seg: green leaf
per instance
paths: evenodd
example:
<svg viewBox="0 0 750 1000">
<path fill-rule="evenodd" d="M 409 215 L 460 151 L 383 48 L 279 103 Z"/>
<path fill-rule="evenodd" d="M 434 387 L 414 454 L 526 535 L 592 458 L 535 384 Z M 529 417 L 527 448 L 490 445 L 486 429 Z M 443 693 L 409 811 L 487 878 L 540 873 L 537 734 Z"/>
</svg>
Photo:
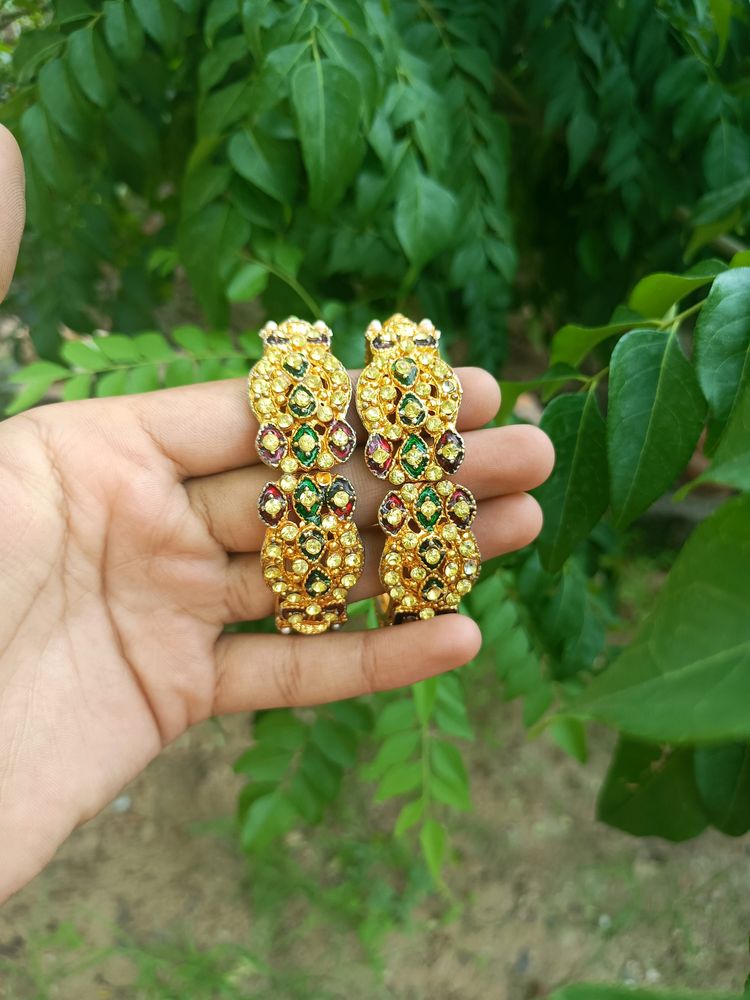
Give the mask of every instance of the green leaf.
<svg viewBox="0 0 750 1000">
<path fill-rule="evenodd" d="M 11 402 L 5 407 L 5 415 L 11 416 L 24 410 L 28 409 L 41 400 L 45 395 L 50 385 L 50 381 L 46 379 L 39 379 L 27 383 L 17 394 Z"/>
<path fill-rule="evenodd" d="M 85 112 L 84 103 L 74 90 L 63 60 L 57 59 L 44 65 L 40 71 L 38 80 L 39 94 L 41 102 L 50 117 L 64 134 L 79 142 L 84 142 L 90 134 L 91 124 Z"/>
<path fill-rule="evenodd" d="M 249 129 L 245 129 L 231 137 L 228 148 L 229 160 L 234 168 L 240 175 L 270 196 L 283 204 L 291 204 L 294 200 L 298 186 L 299 168 L 296 151 L 293 144 Z"/>
<path fill-rule="evenodd" d="M 534 493 L 544 512 L 544 524 L 538 540 L 538 548 L 543 565 L 550 571 L 559 569 L 576 546 L 585 539 L 604 513 L 609 500 L 605 426 L 593 389 L 584 394 L 567 394 L 554 399 L 545 409 L 540 426 L 550 437 L 555 448 L 556 458 L 555 466 L 549 479 Z"/>
<path fill-rule="evenodd" d="M 613 322 L 599 327 L 587 327 L 576 324 L 566 324 L 554 335 L 551 346 L 550 361 L 551 368 L 559 364 L 565 364 L 576 368 L 585 357 L 597 346 L 610 338 L 643 323 L 634 319 L 626 322 Z"/>
<path fill-rule="evenodd" d="M 729 836 L 741 836 L 750 830 L 750 746 L 745 743 L 735 743 L 721 746 L 697 748 L 694 753 L 695 778 L 704 809 L 712 825 Z"/>
<path fill-rule="evenodd" d="M 223 80 L 231 66 L 248 55 L 248 46 L 243 36 L 240 35 L 221 40 L 214 49 L 210 50 L 201 60 L 199 73 L 201 90 L 206 93 Z"/>
<path fill-rule="evenodd" d="M 424 803 L 422 799 L 418 799 L 403 806 L 400 812 L 394 827 L 394 834 L 397 838 L 402 836 L 415 825 L 420 822 L 424 814 Z"/>
<path fill-rule="evenodd" d="M 356 734 L 349 728 L 337 722 L 332 721 L 323 717 L 319 717 L 313 726 L 310 735 L 311 741 L 329 760 L 343 768 L 349 768 L 356 763 L 358 743 Z"/>
<path fill-rule="evenodd" d="M 420 269 L 454 242 L 457 236 L 459 208 L 454 195 L 436 181 L 417 171 L 413 183 L 406 186 L 397 199 L 395 219 L 396 234 L 407 257 L 415 268 Z"/>
<path fill-rule="evenodd" d="M 132 394 L 150 392 L 160 388 L 159 373 L 156 367 L 152 364 L 135 366 L 127 371 L 125 390 L 126 394 Z"/>
<path fill-rule="evenodd" d="M 93 382 L 93 376 L 90 374 L 83 373 L 70 377 L 65 384 L 62 397 L 64 401 L 74 401 L 89 398 Z"/>
<path fill-rule="evenodd" d="M 548 728 L 550 736 L 561 749 L 571 757 L 581 763 L 586 763 L 588 759 L 588 753 L 586 729 L 579 719 L 562 718 L 552 719 Z"/>
<path fill-rule="evenodd" d="M 308 739 L 310 728 L 291 712 L 283 709 L 264 712 L 254 723 L 253 732 L 254 738 L 263 745 L 271 746 L 288 750 L 299 749 Z"/>
<path fill-rule="evenodd" d="M 70 377 L 70 371 L 61 365 L 47 361 L 36 361 L 22 368 L 9 377 L 8 381 L 12 383 L 20 383 L 45 381 L 50 384 L 60 379 L 64 379 Z"/>
<path fill-rule="evenodd" d="M 571 184 L 575 179 L 595 148 L 599 134 L 597 120 L 584 109 L 580 109 L 571 117 L 566 130 L 566 138 L 568 149 L 568 162 L 569 160 L 567 183 Z"/>
<path fill-rule="evenodd" d="M 499 384 L 501 389 L 501 406 L 499 414 L 499 420 L 504 423 L 511 415 L 518 399 L 522 394 L 530 391 L 542 389 L 549 392 L 562 387 L 571 381 L 586 382 L 589 377 L 577 371 L 567 364 L 558 364 L 538 377 L 521 381 L 501 380 Z"/>
<path fill-rule="evenodd" d="M 147 361 L 158 362 L 169 361 L 173 359 L 175 354 L 174 350 L 168 343 L 162 334 L 155 332 L 148 332 L 137 335 L 133 339 L 133 343 L 137 350 L 140 357 Z"/>
<path fill-rule="evenodd" d="M 461 753 L 455 745 L 443 740 L 432 740 L 430 744 L 430 759 L 431 769 L 428 790 L 438 801 L 460 810 L 469 810 L 471 805 L 469 794 L 469 779 Z"/>
<path fill-rule="evenodd" d="M 447 834 L 444 826 L 435 819 L 427 819 L 420 830 L 420 841 L 425 861 L 434 881 L 439 883 L 447 847 Z"/>
<path fill-rule="evenodd" d="M 726 264 L 718 259 L 711 259 L 700 262 L 683 274 L 657 273 L 646 276 L 638 282 L 631 294 L 627 304 L 630 308 L 648 318 L 662 318 L 672 306 L 690 293 L 711 283 L 715 276 L 726 269 Z"/>
<path fill-rule="evenodd" d="M 741 490 L 750 492 L 750 379 L 744 385 L 714 454 L 712 464 L 699 478 L 696 483 L 705 481 L 719 483 Z"/>
<path fill-rule="evenodd" d="M 745 177 L 708 194 L 702 197 L 697 204 L 691 218 L 691 223 L 695 226 L 704 225 L 726 216 L 739 206 L 743 206 L 750 197 L 750 177 Z"/>
<path fill-rule="evenodd" d="M 115 57 L 124 63 L 131 63 L 137 61 L 143 52 L 144 42 L 144 34 L 143 29 L 130 4 L 124 0 L 106 0 L 103 6 L 104 28 L 105 38 L 110 49 Z"/>
<path fill-rule="evenodd" d="M 263 264 L 251 263 L 242 266 L 229 283 L 227 290 L 227 297 L 230 302 L 247 302 L 256 298 L 266 290 L 269 275 L 267 267 Z"/>
<path fill-rule="evenodd" d="M 407 763 L 403 761 L 390 767 L 381 780 L 376 791 L 375 802 L 381 802 L 387 799 L 402 795 L 414 790 L 421 785 L 423 773 L 421 761 Z"/>
<path fill-rule="evenodd" d="M 707 822 L 698 793 L 693 771 L 692 749 L 673 749 L 621 739 L 616 749 L 597 802 L 597 818 L 611 826 L 637 836 L 657 836 L 677 842 L 695 837 L 705 829 Z"/>
<path fill-rule="evenodd" d="M 99 350 L 78 340 L 69 340 L 64 343 L 60 352 L 64 360 L 72 366 L 89 371 L 99 371 L 109 367 L 109 361 Z"/>
<path fill-rule="evenodd" d="M 127 369 L 119 369 L 117 370 L 104 373 L 97 381 L 95 391 L 97 397 L 104 397 L 124 395 L 126 390 Z"/>
<path fill-rule="evenodd" d="M 377 715 L 375 724 L 374 733 L 376 737 L 382 738 L 399 731 L 412 728 L 418 722 L 413 698 L 409 695 L 388 703 Z"/>
<path fill-rule="evenodd" d="M 676 332 L 667 335 L 653 330 L 644 329 L 628 332 L 616 345 L 610 364 L 607 436 L 611 500 L 615 524 L 623 528 L 641 514 L 673 484 L 692 456 L 705 421 L 706 407 L 694 370 L 682 351 Z"/>
<path fill-rule="evenodd" d="M 719 275 L 715 280 L 698 318 L 694 335 L 695 349 L 695 364 L 699 382 L 714 422 L 714 429 L 717 434 L 724 428 L 744 386 L 750 376 L 750 267 L 738 267 Z"/>
<path fill-rule="evenodd" d="M 279 782 L 286 773 L 290 766 L 292 755 L 288 749 L 262 743 L 247 750 L 235 761 L 233 768 L 236 773 L 247 774 L 255 781 L 264 781 Z"/>
<path fill-rule="evenodd" d="M 566 714 L 605 722 L 635 737 L 670 743 L 725 742 L 750 738 L 750 583 L 750 495 L 729 501 L 696 528 L 680 554 L 655 603 L 655 607 L 631 643 L 605 672 L 597 676 Z"/>
<path fill-rule="evenodd" d="M 723 60 L 729 38 L 732 15 L 732 0 L 710 0 L 710 5 L 711 13 L 718 41 L 718 47 L 715 61 L 716 65 L 720 65 Z"/>
<path fill-rule="evenodd" d="M 421 733 L 416 730 L 405 730 L 388 735 L 382 743 L 374 760 L 367 768 L 368 778 L 378 778 L 392 765 L 406 761 L 414 754 L 421 742 Z"/>
<path fill-rule="evenodd" d="M 116 334 L 97 337 L 96 343 L 99 351 L 107 358 L 114 363 L 131 364 L 137 363 L 140 359 L 138 349 L 131 338 Z"/>
<path fill-rule="evenodd" d="M 415 707 L 418 718 L 422 725 L 427 725 L 432 716 L 437 696 L 437 691 L 438 677 L 430 677 L 413 685 L 411 689 Z"/>
<path fill-rule="evenodd" d="M 212 323 L 222 326 L 226 323 L 225 275 L 235 270 L 241 251 L 249 235 L 250 227 L 246 220 L 227 203 L 214 202 L 184 220 L 180 228 L 178 246 L 195 292 Z"/>
<path fill-rule="evenodd" d="M 301 65 L 294 71 L 291 84 L 292 102 L 297 119 L 303 158 L 309 182 L 311 207 L 318 212 L 326 214 L 339 203 L 357 171 L 364 154 L 364 143 L 360 130 L 361 95 L 358 80 L 344 68 L 329 61 L 317 59 L 313 62 Z"/>
<path fill-rule="evenodd" d="M 276 790 L 257 799 L 250 805 L 245 816 L 241 832 L 241 842 L 244 850 L 260 850 L 281 838 L 294 824 L 298 819 L 298 814 L 289 800 L 280 791 Z"/>
<path fill-rule="evenodd" d="M 75 168 L 66 144 L 53 125 L 41 104 L 33 104 L 25 110 L 20 121 L 21 143 L 27 165 L 36 169 L 43 180 L 53 190 L 65 193 L 70 191 L 76 176 Z"/>
<path fill-rule="evenodd" d="M 208 343 L 206 335 L 199 327 L 192 325 L 184 325 L 174 329 L 171 335 L 174 341 L 183 348 L 190 354 L 194 356 L 201 356 L 208 353 Z"/>
<path fill-rule="evenodd" d="M 105 108 L 111 104 L 117 91 L 117 78 L 113 65 L 102 40 L 94 27 L 90 26 L 74 31 L 68 38 L 68 59 L 78 84 L 89 99 L 98 106 Z"/>
<path fill-rule="evenodd" d="M 173 53 L 177 48 L 181 40 L 182 32 L 182 15 L 172 0 L 132 0 L 132 5 L 139 20 L 148 35 L 152 38 L 168 53 Z"/>
</svg>

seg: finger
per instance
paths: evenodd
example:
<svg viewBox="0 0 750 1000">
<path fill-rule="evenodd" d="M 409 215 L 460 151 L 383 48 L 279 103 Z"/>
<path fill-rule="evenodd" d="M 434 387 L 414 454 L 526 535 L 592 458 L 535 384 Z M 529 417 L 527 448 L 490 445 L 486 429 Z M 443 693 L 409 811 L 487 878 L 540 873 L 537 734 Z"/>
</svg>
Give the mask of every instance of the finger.
<svg viewBox="0 0 750 1000">
<path fill-rule="evenodd" d="M 407 685 L 465 664 L 475 656 L 482 644 L 478 626 L 470 619 L 460 615 L 447 615 L 430 620 L 363 632 L 346 632 L 310 637 L 257 634 L 224 634 L 216 643 L 217 680 L 212 715 L 277 707 L 313 705 Z"/>
<path fill-rule="evenodd" d="M 531 543 L 541 530 L 542 522 L 541 510 L 535 499 L 526 494 L 514 494 L 485 501 L 479 505 L 478 514 L 473 526 L 482 559 L 486 560 L 513 551 Z M 256 553 L 232 556 L 227 567 L 226 592 L 226 623 L 257 620 L 274 613 L 275 599 L 263 578 L 260 556 Z M 383 588 L 379 580 L 379 564 L 384 545 L 384 536 L 380 528 L 370 528 L 362 532 L 365 555 L 364 571 L 356 586 L 350 591 L 349 600 L 354 601 L 372 597 L 382 592 Z"/>
<path fill-rule="evenodd" d="M 203 476 L 258 463 L 255 442 L 258 425 L 248 404 L 246 379 L 232 379 L 223 381 L 197 384 L 128 397 L 128 408 L 134 407 L 144 427 L 166 455 L 177 465 L 183 476 Z M 458 426 L 466 430 L 480 427 L 492 420 L 499 406 L 500 399 L 497 381 L 487 372 L 478 368 L 464 368 L 456 370 L 464 389 L 464 397 L 459 413 Z M 361 437 L 363 432 L 352 405 L 349 418 Z M 355 371 L 349 373 L 355 383 L 359 373 Z"/>
<path fill-rule="evenodd" d="M 458 481 L 471 489 L 478 501 L 503 494 L 526 492 L 543 482 L 551 471 L 554 455 L 549 438 L 537 428 L 528 424 L 471 431 L 465 435 L 467 457 L 457 476 Z M 253 466 L 190 481 L 186 485 L 191 505 L 204 520 L 210 532 L 224 549 L 234 552 L 259 551 L 266 528 L 257 514 L 256 501 L 269 476 L 269 470 L 263 466 Z M 365 466 L 362 450 L 359 449 L 341 471 L 353 484 L 357 494 L 356 522 L 365 526 L 375 523 L 379 505 L 391 485 L 374 477 Z"/>
<path fill-rule="evenodd" d="M 12 135 L 4 126 L 0 125 L 0 302 L 4 299 L 9 287 L 15 267 L 24 223 L 25 212 L 24 201 L 24 171 L 22 157 L 18 146 Z"/>
</svg>

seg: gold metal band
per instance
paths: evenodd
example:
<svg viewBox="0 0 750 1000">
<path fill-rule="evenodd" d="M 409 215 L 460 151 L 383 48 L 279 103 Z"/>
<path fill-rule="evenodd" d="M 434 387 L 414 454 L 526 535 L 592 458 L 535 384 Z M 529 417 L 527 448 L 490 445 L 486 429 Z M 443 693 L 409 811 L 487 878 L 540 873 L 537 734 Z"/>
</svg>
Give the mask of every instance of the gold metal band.
<svg viewBox="0 0 750 1000">
<path fill-rule="evenodd" d="M 479 575 L 481 558 L 470 526 L 476 514 L 476 503 L 470 491 L 445 477 L 456 472 L 464 459 L 464 443 L 455 425 L 462 394 L 460 383 L 451 367 L 440 356 L 438 348 L 440 333 L 428 319 L 416 324 L 397 313 L 383 324 L 373 320 L 367 331 L 367 364 L 357 385 L 357 410 L 368 434 L 364 458 L 372 474 L 395 485 L 381 503 L 377 519 L 387 536 L 380 564 L 380 577 L 386 591 L 378 605 L 384 622 L 394 623 L 453 612 Z"/>
<path fill-rule="evenodd" d="M 249 402 L 260 424 L 255 444 L 262 462 L 283 472 L 278 482 L 267 482 L 258 500 L 258 514 L 268 528 L 260 556 L 264 578 L 276 597 L 276 626 L 283 633 L 315 634 L 339 627 L 346 621 L 348 592 L 361 576 L 364 558 L 363 546 L 353 518 L 357 495 L 349 480 L 328 470 L 348 460 L 356 445 L 356 434 L 345 418 L 353 390 L 346 368 L 330 353 L 331 330 L 321 321 L 312 325 L 292 317 L 280 324 L 268 323 L 261 332 L 265 354 L 251 369 L 248 380 Z"/>
</svg>

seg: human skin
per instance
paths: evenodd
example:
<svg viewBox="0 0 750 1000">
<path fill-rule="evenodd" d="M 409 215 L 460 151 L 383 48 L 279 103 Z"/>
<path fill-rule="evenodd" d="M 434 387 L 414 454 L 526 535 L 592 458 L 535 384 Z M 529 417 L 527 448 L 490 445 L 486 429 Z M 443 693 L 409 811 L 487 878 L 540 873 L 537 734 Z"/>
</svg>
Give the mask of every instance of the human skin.
<svg viewBox="0 0 750 1000">
<path fill-rule="evenodd" d="M 460 614 L 385 629 L 308 637 L 224 633 L 226 623 L 263 618 L 272 612 L 272 597 L 261 576 L 259 554 L 264 530 L 254 506 L 267 475 L 253 448 L 257 426 L 247 404 L 244 381 L 234 379 L 120 398 L 45 405 L 0 423 L 0 903 L 38 874 L 69 834 L 108 804 L 163 748 L 191 726 L 213 715 L 283 706 L 311 705 L 409 684 L 465 664 L 477 653 L 482 639 L 475 623 Z M 459 422 L 468 448 L 460 479 L 480 501 L 475 531 L 484 559 L 531 543 L 541 527 L 540 507 L 526 492 L 546 479 L 554 462 L 551 444 L 542 432 L 531 426 L 479 429 L 494 417 L 500 402 L 497 382 L 485 371 L 470 368 L 458 370 L 465 391 Z M 23 169 L 13 136 L 0 126 L 0 300 L 4 297 L 13 272 L 23 221 Z M 358 493 L 356 517 L 366 545 L 366 569 L 350 597 L 355 600 L 378 593 L 377 566 L 382 543 L 375 512 L 387 488 L 368 473 L 361 454 L 362 429 L 352 415 L 361 443 L 346 469 Z"/>
</svg>

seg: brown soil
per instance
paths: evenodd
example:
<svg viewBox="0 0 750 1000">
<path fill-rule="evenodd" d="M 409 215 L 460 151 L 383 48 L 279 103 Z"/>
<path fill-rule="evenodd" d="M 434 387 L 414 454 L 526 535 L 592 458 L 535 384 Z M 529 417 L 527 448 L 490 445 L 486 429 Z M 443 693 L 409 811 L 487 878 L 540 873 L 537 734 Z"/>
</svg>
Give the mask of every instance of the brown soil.
<svg viewBox="0 0 750 1000">
<path fill-rule="evenodd" d="M 444 920 L 447 904 L 433 900 L 420 905 L 410 928 L 392 932 L 381 947 L 382 973 L 372 968 L 354 931 L 311 916 L 310 905 L 299 900 L 286 906 L 275 927 L 250 906 L 245 885 L 247 866 L 230 838 L 196 832 L 195 824 L 231 815 L 239 783 L 229 766 L 247 742 L 247 720 L 239 719 L 198 727 L 171 747 L 127 791 L 127 796 L 72 836 L 48 869 L 0 910 L 0 963 L 7 963 L 0 994 L 4 1000 L 27 997 L 79 1000 L 140 997 L 135 982 L 140 959 L 122 941 L 147 950 L 170 941 L 187 941 L 201 949 L 234 941 L 273 964 L 311 976 L 303 992 L 276 984 L 247 957 L 235 964 L 231 980 L 239 990 L 243 975 L 251 992 L 204 993 L 200 996 L 344 998 L 414 1000 L 531 1000 L 564 983 L 599 980 L 740 991 L 748 968 L 746 935 L 750 920 L 750 870 L 747 843 L 710 835 L 680 846 L 634 840 L 597 824 L 593 817 L 595 792 L 607 759 L 606 735 L 585 768 L 568 759 L 544 740 L 527 744 L 512 708 L 493 711 L 495 738 L 480 739 L 471 751 L 475 813 L 453 826 L 457 858 L 447 877 L 457 902 L 452 919 Z M 114 945 L 112 953 L 77 974 L 61 976 L 67 958 Z M 316 838 L 331 835 L 329 831 L 291 836 L 292 851 L 314 855 Z M 54 928 L 74 928 L 85 942 L 67 942 Z M 382 811 L 374 810 L 366 821 L 387 830 Z"/>
</svg>

